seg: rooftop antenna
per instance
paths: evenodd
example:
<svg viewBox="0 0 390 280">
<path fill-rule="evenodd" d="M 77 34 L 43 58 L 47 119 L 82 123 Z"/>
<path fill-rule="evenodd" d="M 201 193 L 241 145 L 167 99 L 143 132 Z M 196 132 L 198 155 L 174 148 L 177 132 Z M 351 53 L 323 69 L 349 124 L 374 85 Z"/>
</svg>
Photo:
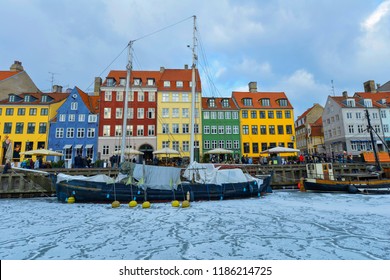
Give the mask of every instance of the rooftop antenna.
<svg viewBox="0 0 390 280">
<path fill-rule="evenodd" d="M 48 72 L 51 76 L 51 80 L 50 78 L 51 84 L 51 89 L 53 89 L 54 81 L 54 75 L 58 75 L 60 73 Z"/>
<path fill-rule="evenodd" d="M 331 88 L 333 96 L 335 96 L 334 86 L 333 81 L 332 79 L 331 82 Z"/>
</svg>

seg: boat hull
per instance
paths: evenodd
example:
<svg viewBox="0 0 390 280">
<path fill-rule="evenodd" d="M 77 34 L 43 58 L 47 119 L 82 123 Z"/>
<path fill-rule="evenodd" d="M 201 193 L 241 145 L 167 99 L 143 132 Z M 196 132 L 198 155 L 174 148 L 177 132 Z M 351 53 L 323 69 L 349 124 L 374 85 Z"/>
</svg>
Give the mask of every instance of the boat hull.
<svg viewBox="0 0 390 280">
<path fill-rule="evenodd" d="M 104 203 L 116 200 L 122 203 L 127 203 L 133 200 L 140 202 L 147 200 L 153 202 L 165 202 L 175 200 L 188 200 L 192 201 L 213 200 L 240 199 L 254 197 L 258 197 L 268 192 L 273 192 L 270 186 L 271 180 L 271 176 L 263 178 L 263 184 L 259 185 L 254 181 L 248 182 L 223 184 L 221 185 L 211 184 L 183 183 L 179 185 L 176 190 L 147 189 L 146 191 L 135 185 L 128 185 L 121 183 L 109 184 L 102 182 L 91 182 L 80 180 L 61 181 L 56 183 L 56 194 L 59 201 L 66 202 L 69 197 L 73 196 L 76 202 L 95 203 Z"/>
<path fill-rule="evenodd" d="M 390 194 L 390 180 L 373 180 L 365 182 L 361 181 L 357 181 L 355 182 L 327 180 L 318 179 L 316 180 L 308 180 L 304 181 L 304 190 L 308 191 L 325 192 L 334 192 L 353 193 L 376 194 Z"/>
</svg>

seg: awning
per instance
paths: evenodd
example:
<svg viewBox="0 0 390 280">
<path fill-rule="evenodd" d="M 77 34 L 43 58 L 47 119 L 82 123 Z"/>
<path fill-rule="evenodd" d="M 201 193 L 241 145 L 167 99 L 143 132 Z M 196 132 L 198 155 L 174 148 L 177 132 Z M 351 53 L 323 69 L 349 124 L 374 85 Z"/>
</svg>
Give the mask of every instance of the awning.
<svg viewBox="0 0 390 280">
<path fill-rule="evenodd" d="M 81 144 L 77 144 L 76 146 L 75 144 L 75 149 L 81 149 L 83 145 Z"/>
<path fill-rule="evenodd" d="M 72 148 L 72 145 L 65 145 L 63 149 L 68 149 Z"/>
<path fill-rule="evenodd" d="M 93 144 L 88 144 L 84 147 L 87 149 L 89 149 L 93 148 Z"/>
</svg>

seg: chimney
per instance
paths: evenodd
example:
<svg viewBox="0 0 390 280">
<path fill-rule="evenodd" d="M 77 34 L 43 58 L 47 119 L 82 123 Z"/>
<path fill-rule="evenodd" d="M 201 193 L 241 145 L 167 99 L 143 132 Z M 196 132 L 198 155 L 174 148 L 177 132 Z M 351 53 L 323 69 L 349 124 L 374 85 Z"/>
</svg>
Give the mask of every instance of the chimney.
<svg viewBox="0 0 390 280">
<path fill-rule="evenodd" d="M 185 64 L 184 67 L 184 69 L 188 70 L 188 64 Z"/>
<path fill-rule="evenodd" d="M 249 92 L 253 92 L 251 93 L 257 92 L 257 82 L 251 82 L 248 84 L 249 88 Z"/>
<path fill-rule="evenodd" d="M 348 94 L 347 91 L 343 91 L 342 94 L 342 95 L 344 98 L 348 98 Z"/>
<path fill-rule="evenodd" d="M 53 85 L 52 92 L 55 93 L 62 93 L 62 86 L 58 85 Z"/>
<path fill-rule="evenodd" d="M 165 70 L 165 68 L 161 66 L 160 68 L 160 72 L 163 73 Z"/>
<path fill-rule="evenodd" d="M 375 81 L 373 80 L 368 80 L 370 81 L 366 81 L 364 84 L 364 92 L 376 92 L 375 85 Z"/>
<path fill-rule="evenodd" d="M 99 95 L 100 93 L 100 91 L 102 83 L 102 78 L 100 77 L 95 77 L 94 86 L 94 95 Z"/>
<path fill-rule="evenodd" d="M 11 65 L 10 70 L 11 71 L 24 71 L 24 69 L 21 62 L 19 61 L 14 61 L 14 64 Z"/>
</svg>

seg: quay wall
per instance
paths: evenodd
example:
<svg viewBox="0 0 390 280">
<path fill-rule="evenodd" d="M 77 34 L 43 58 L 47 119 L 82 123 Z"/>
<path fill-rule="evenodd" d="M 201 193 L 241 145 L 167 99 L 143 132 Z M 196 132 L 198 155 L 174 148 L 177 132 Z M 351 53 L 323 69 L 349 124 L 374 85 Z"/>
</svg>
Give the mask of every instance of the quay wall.
<svg viewBox="0 0 390 280">
<path fill-rule="evenodd" d="M 37 174 L 27 171 L 11 169 L 8 174 L 0 174 L 0 198 L 6 198 L 51 196 L 55 196 L 55 183 L 51 175 Z M 271 184 L 273 189 L 297 189 L 300 178 L 306 177 L 306 172 L 305 165 L 273 165 L 240 164 L 236 165 L 221 165 L 222 168 L 240 168 L 245 172 L 247 172 L 253 176 L 272 173 L 273 171 L 273 176 Z M 118 174 L 118 170 L 111 168 L 74 168 L 70 169 L 45 169 L 45 171 L 51 174 L 60 173 L 65 173 L 71 175 L 81 175 L 90 176 L 98 174 L 105 174 L 109 176 L 114 177 Z M 364 172 L 366 169 L 366 164 L 362 163 L 333 163 L 334 173 L 338 174 L 358 172 Z M 383 170 L 390 170 L 390 164 L 382 164 Z"/>
</svg>

